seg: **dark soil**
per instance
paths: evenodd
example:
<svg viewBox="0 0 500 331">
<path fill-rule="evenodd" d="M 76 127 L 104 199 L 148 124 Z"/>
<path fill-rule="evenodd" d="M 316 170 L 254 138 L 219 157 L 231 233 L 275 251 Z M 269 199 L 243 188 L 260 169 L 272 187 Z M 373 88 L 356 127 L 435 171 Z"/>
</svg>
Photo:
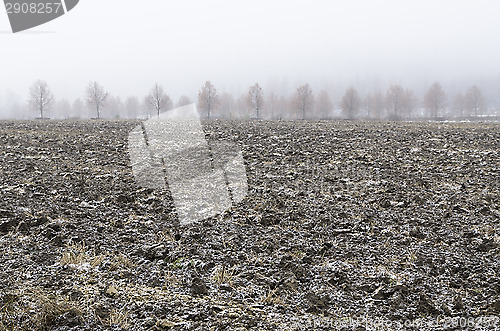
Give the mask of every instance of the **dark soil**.
<svg viewBox="0 0 500 331">
<path fill-rule="evenodd" d="M 458 123 L 241 122 L 204 122 L 209 140 L 233 140 L 242 147 L 247 168 L 249 191 L 246 199 L 223 214 L 185 227 L 179 226 L 168 191 L 141 188 L 135 185 L 127 152 L 127 135 L 139 122 L 90 121 L 86 122 L 0 122 L 0 330 L 169 330 L 289 330 L 376 329 L 402 329 L 453 329 L 463 323 L 476 330 L 500 328 L 500 124 Z"/>
</svg>

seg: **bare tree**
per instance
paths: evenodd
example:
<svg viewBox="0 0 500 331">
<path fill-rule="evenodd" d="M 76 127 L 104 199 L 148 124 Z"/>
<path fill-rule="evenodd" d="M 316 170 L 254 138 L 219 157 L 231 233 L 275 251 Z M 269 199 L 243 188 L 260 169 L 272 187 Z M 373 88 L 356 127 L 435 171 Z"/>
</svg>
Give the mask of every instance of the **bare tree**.
<svg viewBox="0 0 500 331">
<path fill-rule="evenodd" d="M 389 87 L 386 96 L 386 101 L 385 103 L 390 116 L 394 119 L 398 119 L 403 109 L 404 104 L 405 100 L 404 93 L 404 89 L 399 85 L 393 85 Z"/>
<path fill-rule="evenodd" d="M 475 85 L 473 85 L 467 92 L 465 96 L 465 105 L 468 112 L 468 113 L 477 117 L 481 112 L 484 108 L 484 98 L 480 89 Z"/>
<path fill-rule="evenodd" d="M 267 111 L 269 119 L 274 119 L 279 109 L 279 99 L 277 95 L 273 92 L 271 91 L 267 94 L 265 103 L 266 105 L 266 113 Z"/>
<path fill-rule="evenodd" d="M 110 117 L 115 118 L 119 118 L 123 116 L 124 110 L 124 105 L 119 96 L 116 97 L 112 96 L 107 99 L 106 107 L 107 109 L 107 115 Z"/>
<path fill-rule="evenodd" d="M 366 103 L 368 108 L 368 116 L 373 118 L 380 119 L 382 116 L 382 112 L 384 108 L 384 99 L 382 95 L 378 90 L 377 92 L 368 95 Z"/>
<path fill-rule="evenodd" d="M 253 112 L 254 110 L 255 112 L 257 120 L 258 118 L 259 120 L 261 116 L 261 112 L 264 104 L 264 98 L 262 89 L 257 82 L 256 84 L 255 84 L 251 86 L 250 86 L 247 98 L 247 104 Z"/>
<path fill-rule="evenodd" d="M 173 108 L 173 104 L 169 96 L 165 92 L 162 86 L 157 83 L 153 87 L 150 92 L 146 97 L 145 101 L 148 108 L 148 110 L 153 110 L 156 114 L 158 118 L 162 111 L 169 110 Z"/>
<path fill-rule="evenodd" d="M 413 115 L 414 110 L 417 108 L 419 102 L 412 90 L 408 89 L 406 89 L 403 94 L 402 111 L 402 115 L 406 117 L 407 119 L 411 119 Z"/>
<path fill-rule="evenodd" d="M 244 119 L 248 118 L 248 110 L 247 99 L 247 95 L 246 93 L 242 93 L 239 97 L 235 99 L 235 110 L 234 112 L 238 118 L 244 118 Z"/>
<path fill-rule="evenodd" d="M 349 87 L 346 91 L 343 97 L 340 105 L 343 113 L 348 119 L 353 119 L 357 115 L 359 110 L 361 106 L 361 100 L 356 89 L 353 87 Z"/>
<path fill-rule="evenodd" d="M 176 105 L 176 107 L 182 107 L 187 105 L 192 104 L 192 103 L 191 99 L 187 96 L 184 95 L 180 97 Z"/>
<path fill-rule="evenodd" d="M 314 96 L 309 84 L 305 84 L 299 87 L 298 87 L 295 93 L 292 98 L 292 105 L 294 109 L 300 112 L 302 116 L 302 120 L 306 118 L 306 114 L 312 110 L 314 106 Z"/>
<path fill-rule="evenodd" d="M 435 82 L 429 89 L 425 96 L 424 101 L 424 105 L 431 118 L 437 118 L 440 111 L 444 111 L 446 105 L 446 101 L 447 97 L 441 86 L 439 82 Z"/>
<path fill-rule="evenodd" d="M 464 113 L 466 109 L 465 98 L 461 91 L 456 96 L 454 100 L 453 107 L 455 114 L 460 116 L 460 118 L 463 118 L 464 117 Z"/>
<path fill-rule="evenodd" d="M 78 98 L 76 99 L 75 99 L 72 105 L 72 117 L 79 118 L 81 118 L 83 114 L 85 106 L 84 105 L 83 101 L 79 98 Z"/>
<path fill-rule="evenodd" d="M 289 100 L 288 98 L 285 98 L 285 96 L 281 96 L 279 99 L 278 105 L 279 113 L 279 120 L 280 120 L 284 119 L 286 114 L 286 110 L 290 108 L 287 107 L 290 107 Z"/>
<path fill-rule="evenodd" d="M 109 94 L 104 89 L 98 82 L 94 81 L 94 82 L 89 83 L 86 93 L 86 98 L 87 106 L 91 109 L 96 109 L 97 118 L 100 118 L 102 109 L 106 104 Z"/>
<path fill-rule="evenodd" d="M 290 99 L 283 96 L 279 96 L 272 91 L 268 93 L 266 100 L 266 104 L 265 109 L 268 113 L 268 117 L 271 119 L 276 119 L 280 120 L 284 119 L 287 111 L 291 107 L 290 103 Z"/>
<path fill-rule="evenodd" d="M 217 90 L 210 81 L 207 81 L 201 88 L 198 94 L 198 99 L 199 107 L 205 110 L 207 114 L 207 118 L 209 119 L 213 110 L 217 106 L 219 101 L 218 94 Z"/>
<path fill-rule="evenodd" d="M 330 97 L 327 91 L 323 90 L 319 93 L 317 103 L 317 107 L 319 115 L 322 119 L 328 119 L 330 116 L 331 112 L 333 109 L 333 105 L 331 101 Z"/>
<path fill-rule="evenodd" d="M 42 119 L 44 118 L 44 112 L 50 109 L 54 102 L 54 97 L 48 86 L 46 82 L 42 80 L 37 80 L 31 87 L 29 93 L 29 97 L 28 102 L 33 110 L 37 111 Z"/>
<path fill-rule="evenodd" d="M 71 117 L 71 105 L 68 100 L 63 98 L 64 99 L 57 100 L 52 108 L 54 116 L 52 116 L 52 118 L 65 119 L 67 119 Z"/>
<path fill-rule="evenodd" d="M 234 113 L 235 102 L 234 98 L 230 93 L 224 92 L 220 97 L 220 110 L 225 118 L 232 118 L 236 115 Z"/>
<path fill-rule="evenodd" d="M 125 111 L 127 118 L 137 118 L 137 116 L 139 112 L 140 107 L 140 103 L 139 99 L 135 96 L 131 96 L 126 99 L 124 106 Z"/>
<path fill-rule="evenodd" d="M 370 116 L 369 96 L 365 96 L 365 97 L 362 101 L 362 108 L 364 111 L 364 113 L 360 115 L 367 117 L 365 118 L 369 118 Z"/>
</svg>

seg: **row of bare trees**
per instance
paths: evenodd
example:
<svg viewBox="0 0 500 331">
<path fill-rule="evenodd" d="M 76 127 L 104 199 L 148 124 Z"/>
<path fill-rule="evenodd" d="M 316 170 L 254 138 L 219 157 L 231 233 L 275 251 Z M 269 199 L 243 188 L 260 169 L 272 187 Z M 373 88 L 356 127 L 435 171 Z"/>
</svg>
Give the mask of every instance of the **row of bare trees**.
<svg viewBox="0 0 500 331">
<path fill-rule="evenodd" d="M 465 95 L 460 92 L 456 96 L 451 106 L 448 103 L 448 98 L 439 82 L 434 82 L 425 94 L 422 104 L 410 89 L 405 89 L 399 85 L 391 85 L 386 92 L 385 96 L 380 92 L 376 92 L 367 96 L 364 101 L 359 97 L 356 90 L 352 86 L 347 90 L 342 99 L 341 108 L 345 118 L 352 119 L 356 118 L 363 105 L 365 112 L 362 117 L 375 118 L 377 119 L 384 118 L 395 120 L 410 119 L 417 117 L 425 117 L 433 119 L 448 117 L 458 117 L 463 118 L 469 116 L 477 117 L 483 114 L 486 109 L 486 104 L 480 88 L 475 85 L 469 88 Z"/>
<path fill-rule="evenodd" d="M 30 106 L 39 116 L 42 119 L 46 118 L 46 113 L 51 109 L 55 102 L 55 97 L 45 81 L 41 80 L 37 80 L 30 88 L 28 102 Z M 85 98 L 88 107 L 95 110 L 98 118 L 100 118 L 102 109 L 106 104 L 107 99 L 109 95 L 99 83 L 94 81 L 89 84 L 86 91 L 86 98 Z"/>
<path fill-rule="evenodd" d="M 439 82 L 432 83 L 421 102 L 415 95 L 414 92 L 399 85 L 391 85 L 384 94 L 379 91 L 369 94 L 362 98 L 354 87 L 347 88 L 338 106 L 334 105 L 327 91 L 323 90 L 316 95 L 308 84 L 300 85 L 290 97 L 280 96 L 271 91 L 266 93 L 258 83 L 251 85 L 247 93 L 236 99 L 229 93 L 220 93 L 211 82 L 207 81 L 200 88 L 197 101 L 200 113 L 207 118 L 301 119 L 327 119 L 335 117 L 347 119 L 377 119 L 406 120 L 419 117 L 438 118 L 454 116 L 463 118 L 469 116 L 479 116 L 483 114 L 486 106 L 481 90 L 475 85 L 469 88 L 465 94 L 458 93 L 451 104 L 448 103 L 448 97 Z M 145 97 L 142 103 L 135 97 L 130 97 L 123 103 L 120 98 L 112 97 L 98 82 L 94 81 L 87 86 L 83 102 L 79 99 L 73 103 L 73 114 L 66 114 L 65 118 L 78 116 L 78 111 L 82 111 L 82 103 L 86 103 L 88 109 L 98 118 L 102 117 L 103 107 L 114 117 L 131 118 L 158 116 L 174 107 L 174 103 L 161 85 L 156 83 Z M 31 108 L 41 118 L 45 118 L 47 113 L 55 103 L 55 98 L 45 81 L 39 79 L 30 88 L 28 102 Z M 175 105 L 179 107 L 192 103 L 190 97 L 182 96 Z M 69 107 L 69 102 L 65 101 L 60 108 Z"/>
<path fill-rule="evenodd" d="M 420 117 L 426 117 L 436 119 L 442 117 L 455 115 L 460 117 L 481 115 L 484 111 L 486 106 L 481 90 L 475 85 L 466 92 L 465 97 L 461 92 L 456 96 L 452 107 L 448 109 L 447 96 L 439 82 L 435 82 L 428 90 L 422 104 L 411 89 L 406 89 L 399 85 L 391 85 L 384 95 L 380 92 L 367 95 L 364 99 L 360 97 L 357 90 L 353 87 L 349 87 L 345 92 L 340 103 L 341 117 L 347 119 L 366 118 L 377 119 L 404 120 Z M 327 92 L 323 90 L 316 97 L 309 85 L 305 84 L 298 87 L 295 92 L 288 100 L 278 99 L 274 93 L 270 92 L 266 102 L 265 94 L 259 84 L 250 85 L 246 100 L 247 108 L 250 112 L 250 117 L 261 119 L 264 110 L 268 110 L 268 118 L 275 119 L 281 119 L 287 117 L 305 119 L 328 119 L 335 108 Z M 229 104 L 227 95 L 223 95 L 220 99 L 216 89 L 210 82 L 206 82 L 199 93 L 198 100 L 200 107 L 205 110 L 208 119 L 218 105 L 220 100 L 223 104 Z M 223 107 L 227 116 L 230 106 Z M 280 108 L 286 110 L 287 116 L 283 111 L 279 112 Z"/>
<path fill-rule="evenodd" d="M 312 90 L 308 84 L 298 87 L 295 93 L 290 100 L 285 100 L 285 98 L 276 96 L 273 92 L 269 93 L 267 100 L 262 88 L 258 83 L 250 86 L 247 95 L 244 95 L 235 101 L 233 97 L 227 93 L 220 95 L 217 90 L 211 82 L 207 81 L 202 87 L 198 94 L 198 106 L 208 119 L 213 115 L 213 110 L 216 109 L 222 110 L 222 114 L 218 114 L 218 117 L 242 117 L 241 114 L 247 112 L 243 117 L 255 118 L 259 119 L 263 118 L 263 112 L 266 108 L 270 113 L 270 118 L 275 119 L 280 119 L 284 118 L 287 112 L 290 117 L 290 113 L 294 111 L 297 116 L 294 117 L 305 119 L 313 109 L 314 105 L 314 96 Z M 334 108 L 326 94 L 327 99 L 326 104 L 325 115 Z M 239 114 L 235 114 L 236 108 Z"/>
<path fill-rule="evenodd" d="M 41 119 L 46 118 L 46 112 L 51 109 L 55 102 L 54 96 L 46 82 L 42 80 L 37 80 L 30 88 L 28 102 L 32 110 L 36 111 Z M 114 102 L 110 102 L 110 95 L 98 82 L 94 81 L 87 86 L 85 94 L 85 99 L 87 106 L 90 110 L 95 111 L 96 118 L 101 118 L 103 108 Z M 155 115 L 159 116 L 161 112 L 166 111 L 173 108 L 173 104 L 170 98 L 165 92 L 162 86 L 157 83 L 153 87 L 148 95 L 145 97 L 144 102 L 148 110 L 154 111 Z M 135 98 L 129 98 L 127 101 L 127 108 L 133 107 L 140 108 L 139 102 L 136 102 Z"/>
<path fill-rule="evenodd" d="M 483 113 L 486 107 L 485 100 L 481 91 L 477 85 L 472 85 L 464 95 L 461 92 L 456 95 L 451 107 L 460 117 L 469 116 L 473 116 L 477 117 Z M 435 82 L 431 87 L 425 96 L 424 103 L 426 109 L 431 117 L 436 118 L 445 116 L 446 108 L 448 105 L 447 100 L 447 96 L 438 82 Z"/>
</svg>

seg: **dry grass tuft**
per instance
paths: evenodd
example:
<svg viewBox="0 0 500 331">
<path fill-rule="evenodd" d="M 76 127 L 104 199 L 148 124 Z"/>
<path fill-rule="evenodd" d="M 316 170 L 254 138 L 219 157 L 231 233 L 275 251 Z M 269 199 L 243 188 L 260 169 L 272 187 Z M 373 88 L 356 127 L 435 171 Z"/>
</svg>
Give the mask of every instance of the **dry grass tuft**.
<svg viewBox="0 0 500 331">
<path fill-rule="evenodd" d="M 216 284 L 220 285 L 224 283 L 231 285 L 235 276 L 235 272 L 234 268 L 228 269 L 224 266 L 217 266 L 212 273 L 211 278 Z"/>
<path fill-rule="evenodd" d="M 118 254 L 113 257 L 114 261 L 111 266 L 109 270 L 116 270 L 120 268 L 128 269 L 132 269 L 136 266 L 126 255 L 122 254 Z"/>
<path fill-rule="evenodd" d="M 174 236 L 171 232 L 171 231 L 167 229 L 156 233 L 155 236 L 155 242 L 159 243 L 166 242 L 176 242 Z"/>
<path fill-rule="evenodd" d="M 46 296 L 41 290 L 35 299 L 39 302 L 40 306 L 39 312 L 36 316 L 35 320 L 37 325 L 44 326 L 49 326 L 54 325 L 58 318 L 64 315 L 69 315 L 73 317 L 77 317 L 82 315 L 82 311 L 75 305 L 71 302 L 66 299 Z"/>
<path fill-rule="evenodd" d="M 165 284 L 168 285 L 172 286 L 180 284 L 180 280 L 179 279 L 173 271 L 167 270 L 165 273 L 164 280 L 165 278 Z"/>
<path fill-rule="evenodd" d="M 278 293 L 278 288 L 277 288 L 273 290 L 269 289 L 269 290 L 266 295 L 265 295 L 261 298 L 261 302 L 266 304 L 283 305 L 284 303 L 283 299 L 278 296 L 277 291 Z"/>
<path fill-rule="evenodd" d="M 81 266 L 87 263 L 90 267 L 94 268 L 100 265 L 105 259 L 105 255 L 101 254 L 97 254 L 88 250 L 84 244 L 71 244 L 67 246 L 61 257 L 60 262 L 61 265 L 76 266 Z"/>
<path fill-rule="evenodd" d="M 17 330 L 14 323 L 15 313 L 16 309 L 15 302 L 17 300 L 17 296 L 9 293 L 9 294 L 2 295 L 0 303 L 0 330 Z"/>
<path fill-rule="evenodd" d="M 81 321 L 83 314 L 83 310 L 74 303 L 63 297 L 59 297 L 52 295 L 48 295 L 42 290 L 38 288 L 28 289 L 16 294 L 8 294 L 2 297 L 0 311 L 0 330 L 43 330 L 55 326 L 64 321 Z"/>
<path fill-rule="evenodd" d="M 109 317 L 107 323 L 110 326 L 117 326 L 121 328 L 122 329 L 129 329 L 131 326 L 129 321 L 130 317 L 128 312 L 121 310 L 115 310 L 110 312 Z"/>
</svg>

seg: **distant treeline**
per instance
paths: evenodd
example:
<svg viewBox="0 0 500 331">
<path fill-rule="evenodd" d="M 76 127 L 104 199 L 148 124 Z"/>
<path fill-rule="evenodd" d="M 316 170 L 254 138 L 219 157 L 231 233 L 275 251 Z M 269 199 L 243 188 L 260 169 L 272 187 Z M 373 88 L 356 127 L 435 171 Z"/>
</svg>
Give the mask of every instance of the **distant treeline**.
<svg viewBox="0 0 500 331">
<path fill-rule="evenodd" d="M 81 98 L 71 101 L 64 99 L 57 99 L 46 82 L 42 80 L 38 80 L 30 87 L 25 104 L 13 98 L 9 100 L 0 100 L 0 115 L 5 118 L 9 117 L 26 119 L 37 118 L 70 119 L 100 118 L 117 119 L 147 119 L 158 115 L 171 109 L 193 103 L 197 104 L 201 117 L 209 119 L 244 119 L 289 120 L 299 119 L 312 120 L 330 119 L 367 120 L 434 120 L 461 119 L 498 120 L 499 111 L 494 107 L 489 107 L 480 88 L 475 85 L 452 96 L 447 95 L 439 82 L 432 83 L 422 98 L 418 98 L 412 90 L 398 85 L 391 85 L 384 91 L 374 91 L 362 96 L 354 86 L 347 88 L 339 100 L 334 101 L 327 90 L 313 91 L 309 84 L 298 85 L 293 94 L 287 95 L 279 95 L 272 91 L 266 91 L 257 83 L 249 87 L 245 93 L 235 96 L 226 92 L 221 93 L 209 80 L 200 87 L 197 97 L 193 98 L 183 95 L 175 103 L 159 83 L 153 85 L 149 94 L 143 97 L 131 96 L 123 100 L 110 94 L 97 82 L 90 82 Z"/>
</svg>

